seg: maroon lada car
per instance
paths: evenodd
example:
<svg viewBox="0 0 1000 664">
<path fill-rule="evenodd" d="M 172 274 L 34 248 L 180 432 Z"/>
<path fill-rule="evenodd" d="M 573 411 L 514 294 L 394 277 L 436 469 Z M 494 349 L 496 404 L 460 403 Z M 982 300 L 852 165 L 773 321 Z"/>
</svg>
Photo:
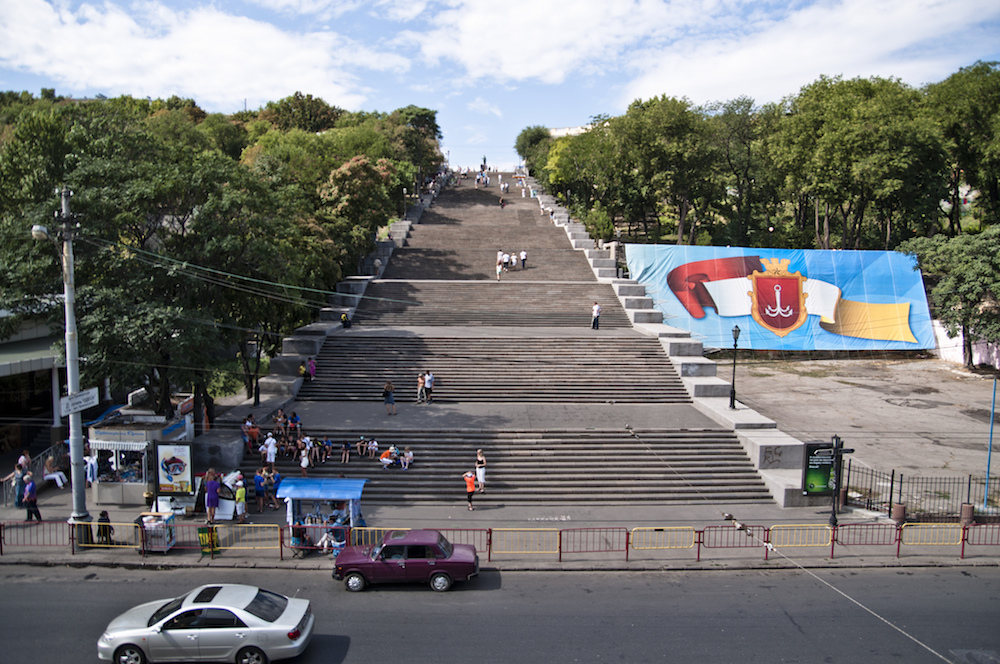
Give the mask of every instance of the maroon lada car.
<svg viewBox="0 0 1000 664">
<path fill-rule="evenodd" d="M 479 574 L 479 561 L 474 545 L 452 544 L 436 530 L 392 530 L 386 532 L 381 543 L 374 546 L 349 546 L 337 555 L 333 578 L 337 580 L 344 580 L 346 588 L 351 591 L 361 591 L 367 584 L 410 582 L 428 583 L 434 591 L 447 591 L 454 581 L 468 580 Z"/>
</svg>

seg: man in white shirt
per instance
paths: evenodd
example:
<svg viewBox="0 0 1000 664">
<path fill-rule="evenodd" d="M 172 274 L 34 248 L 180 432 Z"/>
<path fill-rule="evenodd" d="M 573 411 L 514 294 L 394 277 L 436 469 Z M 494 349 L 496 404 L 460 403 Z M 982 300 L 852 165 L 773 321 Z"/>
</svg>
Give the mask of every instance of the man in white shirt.
<svg viewBox="0 0 1000 664">
<path fill-rule="evenodd" d="M 427 403 L 431 403 L 433 400 L 433 392 L 435 377 L 431 371 L 427 371 L 425 375 L 425 385 L 426 399 Z"/>
<path fill-rule="evenodd" d="M 602 310 L 601 306 L 596 302 L 595 302 L 592 309 L 592 329 L 596 330 L 599 329 L 599 318 L 601 314 Z"/>
</svg>

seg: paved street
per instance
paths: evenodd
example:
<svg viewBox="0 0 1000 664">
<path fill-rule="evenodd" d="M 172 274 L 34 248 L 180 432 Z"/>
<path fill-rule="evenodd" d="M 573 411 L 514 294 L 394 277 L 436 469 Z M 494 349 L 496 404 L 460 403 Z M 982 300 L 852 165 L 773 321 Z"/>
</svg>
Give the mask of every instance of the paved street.
<svg viewBox="0 0 1000 664">
<path fill-rule="evenodd" d="M 996 617 L 1000 612 L 1000 569 L 822 571 L 815 575 L 799 571 L 618 573 L 487 573 L 442 595 L 422 586 L 380 586 L 352 595 L 322 571 L 295 574 L 266 570 L 195 570 L 173 571 L 6 567 L 0 573 L 5 661 L 87 662 L 96 661 L 96 640 L 111 617 L 141 601 L 170 597 L 204 582 L 243 582 L 310 599 L 318 617 L 315 641 L 295 663 L 436 662 L 443 664 L 529 662 L 819 662 L 853 664 L 860 662 L 996 662 L 1000 648 Z"/>
</svg>

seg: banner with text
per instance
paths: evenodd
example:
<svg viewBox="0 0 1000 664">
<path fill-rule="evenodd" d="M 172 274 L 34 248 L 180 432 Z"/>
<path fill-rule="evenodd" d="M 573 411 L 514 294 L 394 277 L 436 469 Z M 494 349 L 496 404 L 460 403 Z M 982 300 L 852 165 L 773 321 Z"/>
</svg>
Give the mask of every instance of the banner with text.
<svg viewBox="0 0 1000 664">
<path fill-rule="evenodd" d="M 733 347 L 733 326 L 740 326 L 739 348 L 767 350 L 899 350 L 934 349 L 935 341 L 921 275 L 912 257 L 897 252 L 792 250 L 752 248 L 627 244 L 626 255 L 630 276 L 646 287 L 646 293 L 664 315 L 664 323 L 688 330 L 708 347 Z"/>
</svg>

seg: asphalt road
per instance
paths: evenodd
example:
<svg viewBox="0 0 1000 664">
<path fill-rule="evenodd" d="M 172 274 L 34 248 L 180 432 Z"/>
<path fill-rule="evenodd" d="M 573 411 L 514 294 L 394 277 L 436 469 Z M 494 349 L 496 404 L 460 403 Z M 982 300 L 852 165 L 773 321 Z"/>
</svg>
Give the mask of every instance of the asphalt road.
<svg viewBox="0 0 1000 664">
<path fill-rule="evenodd" d="M 1000 662 L 1000 568 L 939 568 L 852 570 L 796 571 L 613 573 L 573 572 L 483 573 L 479 578 L 440 595 L 423 586 L 380 586 L 352 595 L 325 572 L 190 569 L 173 571 L 10 566 L 0 569 L 0 662 L 96 662 L 96 640 L 109 620 L 138 602 L 177 595 L 201 583 L 225 581 L 249 583 L 311 599 L 318 618 L 316 635 L 308 650 L 294 662 L 332 664 L 362 662 L 504 663 L 515 662 L 844 662 Z"/>
</svg>

